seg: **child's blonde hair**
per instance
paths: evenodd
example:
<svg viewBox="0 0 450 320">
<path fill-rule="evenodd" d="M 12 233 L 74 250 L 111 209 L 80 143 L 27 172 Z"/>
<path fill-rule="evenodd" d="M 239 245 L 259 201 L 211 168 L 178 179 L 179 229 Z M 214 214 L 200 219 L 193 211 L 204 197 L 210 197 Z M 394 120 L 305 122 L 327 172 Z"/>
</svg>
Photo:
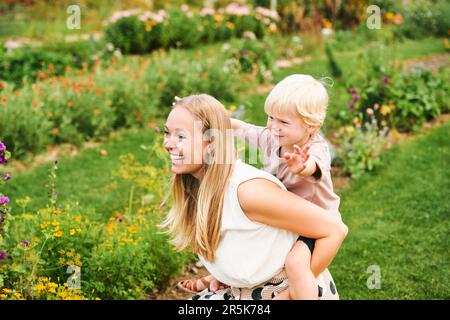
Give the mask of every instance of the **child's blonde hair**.
<svg viewBox="0 0 450 320">
<path fill-rule="evenodd" d="M 326 89 L 321 81 L 314 79 L 311 75 L 297 74 L 293 74 L 285 78 L 274 87 L 266 99 L 264 109 L 266 113 L 274 115 L 284 115 L 293 113 L 300 117 L 306 125 L 316 127 L 318 131 L 323 124 L 325 119 L 328 103 L 328 95 Z"/>
</svg>

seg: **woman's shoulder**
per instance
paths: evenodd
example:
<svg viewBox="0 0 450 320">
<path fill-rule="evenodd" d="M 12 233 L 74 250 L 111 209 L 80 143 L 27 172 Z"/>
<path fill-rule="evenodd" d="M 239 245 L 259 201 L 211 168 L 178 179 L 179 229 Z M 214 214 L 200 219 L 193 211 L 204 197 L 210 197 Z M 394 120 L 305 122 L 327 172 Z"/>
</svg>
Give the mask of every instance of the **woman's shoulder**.
<svg viewBox="0 0 450 320">
<path fill-rule="evenodd" d="M 274 176 L 267 172 L 245 163 L 238 159 L 236 161 L 231 180 L 233 185 L 238 186 L 245 182 L 255 179 L 259 178 L 271 181 L 278 185 L 285 190 L 285 187 L 281 181 Z"/>
</svg>

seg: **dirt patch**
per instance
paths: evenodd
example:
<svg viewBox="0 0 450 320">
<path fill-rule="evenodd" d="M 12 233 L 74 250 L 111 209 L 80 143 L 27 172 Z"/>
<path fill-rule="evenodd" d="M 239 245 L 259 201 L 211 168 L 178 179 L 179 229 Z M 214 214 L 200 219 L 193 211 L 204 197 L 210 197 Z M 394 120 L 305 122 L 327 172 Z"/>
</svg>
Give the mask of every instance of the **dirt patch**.
<svg viewBox="0 0 450 320">
<path fill-rule="evenodd" d="M 431 71 L 434 75 L 441 67 L 445 68 L 450 66 L 450 54 L 446 53 L 446 54 L 433 55 L 428 57 L 418 58 L 406 60 L 402 62 L 402 67 L 404 72 L 409 72 L 417 68 L 422 68 Z"/>
<path fill-rule="evenodd" d="M 160 292 L 156 289 L 149 295 L 148 300 L 187 300 L 191 298 L 194 294 L 186 292 L 180 289 L 178 289 L 176 285 L 179 281 L 189 279 L 199 279 L 202 277 L 209 275 L 208 271 L 198 262 L 197 263 L 193 263 L 187 266 L 180 276 L 176 277 L 170 281 L 170 284 L 166 291 Z"/>
</svg>

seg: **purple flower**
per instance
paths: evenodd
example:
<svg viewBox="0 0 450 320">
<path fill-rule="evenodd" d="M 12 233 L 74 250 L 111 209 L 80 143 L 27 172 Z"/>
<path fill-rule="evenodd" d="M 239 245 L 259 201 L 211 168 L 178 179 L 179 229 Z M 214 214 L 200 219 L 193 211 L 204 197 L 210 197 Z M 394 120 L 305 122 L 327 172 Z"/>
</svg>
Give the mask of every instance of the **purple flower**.
<svg viewBox="0 0 450 320">
<path fill-rule="evenodd" d="M 350 91 L 352 94 L 356 94 L 357 92 L 356 88 L 352 87 Z"/>
<path fill-rule="evenodd" d="M 154 130 L 155 132 L 159 133 L 161 131 L 159 127 L 155 127 Z"/>
<path fill-rule="evenodd" d="M 0 261 L 5 260 L 8 258 L 8 257 L 5 251 L 1 250 L 0 251 Z"/>
<path fill-rule="evenodd" d="M 360 95 L 357 94 L 353 96 L 354 101 L 358 101 L 360 99 Z"/>
<path fill-rule="evenodd" d="M 0 164 L 6 164 L 7 162 L 7 160 L 4 154 L 0 152 Z"/>
<path fill-rule="evenodd" d="M 355 107 L 354 102 L 353 104 L 352 102 L 348 104 L 348 108 L 351 110 L 353 110 Z"/>
<path fill-rule="evenodd" d="M 386 84 L 390 83 L 390 78 L 388 77 L 384 77 L 383 79 L 383 83 Z"/>
<path fill-rule="evenodd" d="M 8 197 L 4 196 L 0 196 L 0 206 L 10 202 L 10 199 Z"/>
<path fill-rule="evenodd" d="M 30 243 L 30 241 L 26 240 L 22 240 L 21 242 L 24 247 L 28 247 Z"/>
<path fill-rule="evenodd" d="M 2 141 L 0 141 L 0 153 L 3 153 L 6 149 L 6 147 Z"/>
<path fill-rule="evenodd" d="M 4 178 L 2 179 L 6 181 L 11 179 L 11 174 L 9 173 L 4 174 L 0 173 L 0 178 L 2 177 Z"/>
</svg>

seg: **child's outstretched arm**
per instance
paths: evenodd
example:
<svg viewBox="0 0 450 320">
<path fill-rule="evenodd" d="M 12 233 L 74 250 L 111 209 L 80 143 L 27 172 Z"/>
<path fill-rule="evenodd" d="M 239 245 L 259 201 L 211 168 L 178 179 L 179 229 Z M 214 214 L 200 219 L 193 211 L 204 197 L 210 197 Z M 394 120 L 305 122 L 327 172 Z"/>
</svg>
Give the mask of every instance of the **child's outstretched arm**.
<svg viewBox="0 0 450 320">
<path fill-rule="evenodd" d="M 241 129 L 242 126 L 246 124 L 247 124 L 247 123 L 241 120 L 236 119 L 232 118 L 230 118 L 231 122 L 231 125 L 233 130 L 237 130 Z"/>
</svg>

